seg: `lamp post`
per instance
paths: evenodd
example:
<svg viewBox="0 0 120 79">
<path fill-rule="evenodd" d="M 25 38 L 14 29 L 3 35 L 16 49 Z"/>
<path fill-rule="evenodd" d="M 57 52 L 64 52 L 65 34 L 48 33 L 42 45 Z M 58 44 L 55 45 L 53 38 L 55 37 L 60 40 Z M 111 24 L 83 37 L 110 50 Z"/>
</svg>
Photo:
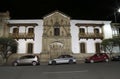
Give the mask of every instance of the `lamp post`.
<svg viewBox="0 0 120 79">
<path fill-rule="evenodd" d="M 114 17 L 115 21 L 114 19 L 115 23 L 117 23 L 117 13 L 120 13 L 120 7 L 118 10 L 117 8 L 117 12 L 115 9 L 114 13 Z"/>
</svg>

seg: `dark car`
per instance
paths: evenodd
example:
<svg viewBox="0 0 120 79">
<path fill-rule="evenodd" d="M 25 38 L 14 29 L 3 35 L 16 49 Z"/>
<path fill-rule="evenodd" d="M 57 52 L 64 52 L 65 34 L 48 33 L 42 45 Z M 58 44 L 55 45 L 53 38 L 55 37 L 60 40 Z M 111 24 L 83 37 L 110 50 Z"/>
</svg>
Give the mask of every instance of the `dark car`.
<svg viewBox="0 0 120 79">
<path fill-rule="evenodd" d="M 86 63 L 89 62 L 91 63 L 104 61 L 108 62 L 109 60 L 109 56 L 105 53 L 96 53 L 98 54 L 94 54 L 94 55 L 87 58 L 85 60 Z"/>
<path fill-rule="evenodd" d="M 60 55 L 60 56 L 54 59 L 49 60 L 48 64 L 50 65 L 53 64 L 53 65 L 58 64 L 68 63 L 71 64 L 76 63 L 76 60 L 73 56 L 69 55 Z"/>
<path fill-rule="evenodd" d="M 110 59 L 113 61 L 120 61 L 120 55 L 115 55 L 117 56 L 114 56 Z"/>
<path fill-rule="evenodd" d="M 30 64 L 34 66 L 40 64 L 39 57 L 36 55 L 26 55 L 22 56 L 13 62 L 14 67 L 15 66 L 19 65 L 23 65 Z"/>
</svg>

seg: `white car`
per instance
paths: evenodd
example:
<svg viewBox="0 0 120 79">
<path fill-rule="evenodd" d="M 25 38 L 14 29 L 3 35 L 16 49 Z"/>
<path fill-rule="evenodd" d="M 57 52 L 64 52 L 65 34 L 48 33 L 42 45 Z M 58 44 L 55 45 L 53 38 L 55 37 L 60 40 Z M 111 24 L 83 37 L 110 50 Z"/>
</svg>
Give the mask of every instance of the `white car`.
<svg viewBox="0 0 120 79">
<path fill-rule="evenodd" d="M 59 57 L 51 60 L 49 60 L 48 64 L 50 65 L 61 64 L 66 63 L 71 64 L 76 63 L 76 60 L 73 56 L 69 55 L 60 55 Z"/>
</svg>

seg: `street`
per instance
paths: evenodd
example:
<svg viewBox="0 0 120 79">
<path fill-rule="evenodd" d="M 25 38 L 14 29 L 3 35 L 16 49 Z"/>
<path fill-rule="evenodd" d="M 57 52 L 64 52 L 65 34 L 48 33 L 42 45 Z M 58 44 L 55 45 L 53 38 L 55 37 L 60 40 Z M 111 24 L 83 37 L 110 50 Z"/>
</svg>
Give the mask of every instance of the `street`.
<svg viewBox="0 0 120 79">
<path fill-rule="evenodd" d="M 0 79 L 120 79 L 120 75 L 119 77 L 120 71 L 120 62 L 111 62 L 105 63 L 107 62 L 102 62 L 100 63 L 92 63 L 94 64 L 88 63 L 71 64 L 57 65 L 47 65 L 31 66 L 19 66 L 15 67 L 11 66 L 0 66 Z"/>
</svg>

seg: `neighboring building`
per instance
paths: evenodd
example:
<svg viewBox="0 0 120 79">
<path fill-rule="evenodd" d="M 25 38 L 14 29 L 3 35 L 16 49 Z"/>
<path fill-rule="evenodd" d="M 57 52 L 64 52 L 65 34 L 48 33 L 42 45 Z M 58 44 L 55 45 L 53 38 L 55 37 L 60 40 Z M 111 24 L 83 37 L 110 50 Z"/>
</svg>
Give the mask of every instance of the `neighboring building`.
<svg viewBox="0 0 120 79">
<path fill-rule="evenodd" d="M 9 33 L 9 37 L 10 36 L 17 40 L 18 44 L 18 54 L 46 54 L 50 57 L 53 58 L 59 55 L 64 54 L 75 54 L 73 53 L 82 54 L 93 53 L 97 53 L 101 52 L 100 47 L 100 43 L 101 43 L 103 39 L 110 38 L 112 38 L 112 31 L 111 24 L 110 26 L 111 21 L 105 21 L 87 20 L 76 20 L 72 19 L 67 15 L 59 11 L 55 11 L 43 17 L 43 19 L 25 20 L 11 20 L 10 21 L 9 16 L 4 18 L 8 20 L 6 21 L 8 22 L 3 22 L 3 24 L 5 23 L 5 25 L 1 25 L 1 29 L 5 28 L 6 29 L 2 32 L 2 29 L 1 31 L 2 35 L 3 34 Z M 7 27 L 6 27 L 6 23 L 7 23 Z M 8 14 L 8 13 L 9 12 L 5 13 Z M 8 28 L 9 30 L 9 31 L 7 30 Z"/>
<path fill-rule="evenodd" d="M 8 37 L 9 35 L 9 27 L 7 26 L 8 22 L 9 18 L 10 19 L 8 10 L 6 13 L 0 13 L 0 37 L 4 37 L 2 36 Z"/>
<path fill-rule="evenodd" d="M 113 38 L 118 37 L 120 37 L 120 23 L 111 23 L 112 32 L 112 36 Z M 115 53 L 120 53 L 120 46 L 114 46 L 113 51 Z"/>
</svg>

